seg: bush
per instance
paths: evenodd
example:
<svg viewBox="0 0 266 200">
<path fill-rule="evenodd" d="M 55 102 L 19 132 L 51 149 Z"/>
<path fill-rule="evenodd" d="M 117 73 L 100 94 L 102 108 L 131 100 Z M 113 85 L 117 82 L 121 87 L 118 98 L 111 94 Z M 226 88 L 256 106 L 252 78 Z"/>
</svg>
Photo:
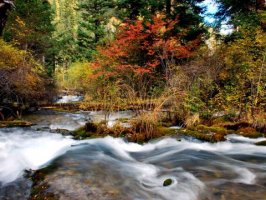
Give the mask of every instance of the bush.
<svg viewBox="0 0 266 200">
<path fill-rule="evenodd" d="M 19 49 L 7 43 L 0 39 L 0 92 L 0 104 L 13 104 L 15 103 L 21 106 L 27 103 L 36 103 L 41 100 L 48 100 L 48 96 L 46 92 L 46 88 L 51 85 L 52 81 L 46 77 L 46 73 L 42 65 L 37 62 L 30 53 Z"/>
</svg>

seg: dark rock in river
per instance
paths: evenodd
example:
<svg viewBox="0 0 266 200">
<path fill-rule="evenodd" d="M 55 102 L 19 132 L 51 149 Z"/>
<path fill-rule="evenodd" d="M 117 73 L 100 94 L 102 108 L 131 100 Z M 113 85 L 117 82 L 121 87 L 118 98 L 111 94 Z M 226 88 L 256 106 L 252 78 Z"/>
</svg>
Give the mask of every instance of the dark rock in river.
<svg viewBox="0 0 266 200">
<path fill-rule="evenodd" d="M 54 129 L 56 130 L 51 130 L 52 133 L 59 133 L 63 135 L 71 135 L 71 132 L 69 130 L 65 129 Z"/>
<path fill-rule="evenodd" d="M 97 125 L 96 125 L 92 122 L 87 122 L 85 125 L 85 130 L 86 132 L 90 132 L 95 133 L 97 130 Z"/>
<path fill-rule="evenodd" d="M 261 146 L 266 146 L 266 140 L 265 140 L 263 141 L 262 141 L 255 143 L 256 145 Z"/>
<path fill-rule="evenodd" d="M 171 180 L 173 179 L 166 179 L 163 184 L 164 187 L 171 185 L 173 181 Z"/>
</svg>

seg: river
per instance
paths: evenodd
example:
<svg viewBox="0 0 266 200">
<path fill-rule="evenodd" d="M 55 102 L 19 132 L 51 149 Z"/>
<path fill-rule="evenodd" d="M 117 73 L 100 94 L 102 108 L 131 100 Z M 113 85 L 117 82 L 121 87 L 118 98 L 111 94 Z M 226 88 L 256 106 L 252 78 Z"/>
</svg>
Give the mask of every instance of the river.
<svg viewBox="0 0 266 200">
<path fill-rule="evenodd" d="M 25 118 L 37 124 L 30 128 L 8 128 L 0 129 L 0 199 L 21 200 L 28 199 L 31 192 L 32 182 L 26 171 L 35 170 L 51 169 L 42 182 L 49 186 L 46 191 L 54 194 L 60 200 L 88 200 L 92 199 L 105 200 L 209 200 L 266 200 L 266 146 L 255 146 L 255 142 L 265 140 L 264 138 L 250 139 L 235 135 L 228 135 L 226 141 L 213 144 L 182 136 L 161 138 L 142 145 L 134 143 L 129 143 L 120 138 L 109 137 L 79 141 L 63 135 L 52 133 L 51 129 L 64 129 L 73 130 L 85 124 L 87 120 L 101 120 L 105 116 L 100 112 L 89 112 L 67 113 L 48 111 L 39 111 Z M 130 117 L 131 113 L 122 112 L 111 115 L 109 121 L 110 125 L 114 123 L 116 119 Z M 172 183 L 168 186 L 164 186 L 165 179 L 171 179 Z"/>
</svg>

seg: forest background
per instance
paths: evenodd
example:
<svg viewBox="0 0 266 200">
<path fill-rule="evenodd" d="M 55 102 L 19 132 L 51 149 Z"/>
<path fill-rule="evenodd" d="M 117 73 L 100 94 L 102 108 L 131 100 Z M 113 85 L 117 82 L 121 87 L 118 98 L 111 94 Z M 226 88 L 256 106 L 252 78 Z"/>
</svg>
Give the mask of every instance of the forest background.
<svg viewBox="0 0 266 200">
<path fill-rule="evenodd" d="M 258 126 L 265 126 L 266 122 L 266 74 L 265 69 L 266 47 L 266 13 L 265 0 L 213 0 L 212 2 L 218 9 L 214 14 L 208 13 L 202 0 L 48 0 L 18 0 L 12 1 L 0 0 L 1 35 L 0 42 L 0 105 L 2 109 L 0 113 L 2 119 L 6 118 L 6 113 L 2 110 L 14 110 L 14 106 L 24 110 L 32 106 L 51 101 L 59 90 L 77 91 L 85 96 L 84 102 L 80 105 L 83 110 L 90 107 L 93 102 L 100 103 L 105 110 L 126 109 L 133 105 L 150 106 L 155 113 L 165 109 L 172 113 L 174 121 L 183 125 L 188 126 L 203 122 L 220 123 L 216 117 L 221 116 L 223 121 L 245 121 Z M 221 28 L 226 25 L 231 28 L 228 34 L 221 34 Z M 206 16 L 215 19 L 208 22 Z"/>
</svg>

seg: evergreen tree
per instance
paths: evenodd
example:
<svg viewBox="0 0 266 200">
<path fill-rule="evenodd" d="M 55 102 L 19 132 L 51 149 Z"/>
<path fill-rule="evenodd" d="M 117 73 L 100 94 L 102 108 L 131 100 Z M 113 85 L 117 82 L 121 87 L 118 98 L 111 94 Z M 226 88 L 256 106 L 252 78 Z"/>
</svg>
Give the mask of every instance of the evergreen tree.
<svg viewBox="0 0 266 200">
<path fill-rule="evenodd" d="M 53 34 L 53 37 L 56 41 L 57 46 L 59 50 L 58 54 L 56 56 L 56 63 L 60 65 L 68 66 L 71 62 L 75 60 L 78 52 L 77 51 L 76 47 L 77 37 L 78 17 L 77 8 L 77 2 L 74 0 L 67 0 L 57 1 L 57 0 L 53 2 L 53 7 L 55 12 L 55 16 L 53 22 L 54 27 L 55 25 L 55 30 Z"/>
<path fill-rule="evenodd" d="M 109 0 L 80 0 L 79 5 L 79 13 L 80 17 L 78 27 L 77 47 L 80 55 L 80 57 L 90 59 L 92 55 L 95 51 L 96 47 L 102 40 L 107 34 L 106 26 L 108 23 L 109 19 L 115 15 L 114 11 L 115 3 Z"/>
<path fill-rule="evenodd" d="M 7 20 L 7 14 L 8 10 L 10 10 L 13 4 L 13 1 L 8 1 L 0 0 L 0 36 L 2 36 L 3 30 Z"/>
<path fill-rule="evenodd" d="M 199 15 L 205 10 L 198 4 L 204 0 L 184 0 L 180 1 L 174 0 L 150 0 L 146 1 L 142 0 L 141 1 L 129 0 L 118 0 L 118 8 L 124 12 L 120 16 L 127 17 L 130 19 L 135 19 L 139 17 L 143 17 L 145 21 L 152 21 L 154 14 L 164 14 L 166 19 L 170 19 L 174 20 L 178 19 L 179 22 L 173 34 L 177 34 L 181 32 L 185 32 L 183 39 L 185 41 L 193 40 L 199 36 L 207 30 L 202 26 L 203 18 Z"/>
<path fill-rule="evenodd" d="M 4 39 L 7 41 L 12 41 L 16 43 L 21 49 L 26 50 L 32 51 L 35 57 L 44 64 L 47 64 L 52 62 L 54 52 L 53 45 L 52 37 L 53 27 L 51 23 L 52 19 L 52 13 L 50 5 L 47 1 L 43 0 L 15 0 L 15 8 L 10 11 L 8 21 L 4 33 Z"/>
<path fill-rule="evenodd" d="M 235 29 L 239 29 L 240 27 L 247 28 L 247 27 L 256 29 L 257 26 L 261 26 L 264 30 L 265 32 L 266 28 L 266 5 L 265 0 L 241 0 L 243 1 L 235 0 L 216 0 L 216 1 L 218 5 L 218 11 L 216 15 L 220 20 L 219 21 L 218 26 L 222 24 L 220 23 L 225 20 L 229 20 L 229 24 L 233 25 Z"/>
</svg>

